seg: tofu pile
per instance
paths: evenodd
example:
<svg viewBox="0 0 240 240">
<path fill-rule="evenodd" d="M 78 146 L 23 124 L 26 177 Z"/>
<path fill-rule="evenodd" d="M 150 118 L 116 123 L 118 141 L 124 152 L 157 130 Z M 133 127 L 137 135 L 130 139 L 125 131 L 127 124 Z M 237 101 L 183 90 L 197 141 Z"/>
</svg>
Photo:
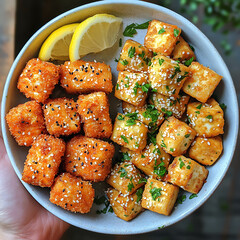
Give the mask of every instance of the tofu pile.
<svg viewBox="0 0 240 240">
<path fill-rule="evenodd" d="M 85 213 L 89 212 L 93 204 L 95 192 L 92 186 L 92 182 L 97 182 L 104 181 L 110 172 L 112 165 L 112 160 L 115 150 L 113 145 L 106 140 L 112 135 L 112 122 L 109 115 L 109 104 L 107 95 L 111 92 L 113 87 L 111 70 L 109 66 L 103 63 L 93 62 L 87 62 L 80 60 L 73 62 L 66 61 L 61 67 L 49 62 L 44 62 L 38 59 L 31 59 L 28 63 L 19 77 L 17 87 L 30 100 L 11 109 L 6 116 L 6 120 L 8 124 L 10 132 L 20 146 L 26 146 L 30 147 L 24 165 L 22 176 L 22 180 L 29 184 L 47 188 L 51 188 L 50 193 L 50 201 L 55 204 L 67 210 L 74 212 Z M 66 97 L 53 99 L 49 98 L 58 82 L 69 93 L 78 95 L 77 101 Z"/>
<path fill-rule="evenodd" d="M 216 162 L 223 150 L 222 141 L 224 122 L 224 113 L 218 102 L 211 97 L 222 77 L 212 70 L 197 62 L 194 52 L 190 46 L 183 38 L 179 27 L 156 20 L 152 20 L 149 24 L 143 45 L 131 39 L 126 41 L 121 52 L 117 67 L 119 73 L 117 83 L 115 87 L 115 96 L 122 101 L 123 113 L 118 113 L 114 125 L 111 140 L 122 146 L 123 160 L 115 165 L 106 181 L 111 185 L 107 192 L 111 205 L 116 215 L 122 219 L 128 221 L 134 218 L 145 209 L 165 215 L 170 215 L 178 198 L 179 188 L 194 194 L 199 192 L 206 181 L 208 174 L 206 166 L 210 166 Z"/>
</svg>

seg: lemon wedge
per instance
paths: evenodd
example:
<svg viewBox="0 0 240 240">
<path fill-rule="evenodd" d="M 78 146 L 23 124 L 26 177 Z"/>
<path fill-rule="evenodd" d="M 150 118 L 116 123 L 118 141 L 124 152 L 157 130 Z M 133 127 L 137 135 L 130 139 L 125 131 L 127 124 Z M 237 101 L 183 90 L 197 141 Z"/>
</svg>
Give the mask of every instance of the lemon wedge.
<svg viewBox="0 0 240 240">
<path fill-rule="evenodd" d="M 59 28 L 50 34 L 48 38 L 46 39 L 41 47 L 39 54 L 39 58 L 44 61 L 55 60 L 61 60 L 66 61 L 64 60 L 69 60 L 69 46 L 74 32 L 77 27 L 78 27 L 79 23 L 75 23 L 77 24 L 70 24 Z"/>
<path fill-rule="evenodd" d="M 69 51 L 69 56 L 71 61 L 77 60 L 86 55 L 90 53 L 96 53 L 113 46 L 117 39 L 119 30 L 123 19 L 107 14 L 97 14 L 92 17 L 88 18 L 81 23 L 79 25 L 76 29 L 74 33 L 70 44 Z"/>
</svg>

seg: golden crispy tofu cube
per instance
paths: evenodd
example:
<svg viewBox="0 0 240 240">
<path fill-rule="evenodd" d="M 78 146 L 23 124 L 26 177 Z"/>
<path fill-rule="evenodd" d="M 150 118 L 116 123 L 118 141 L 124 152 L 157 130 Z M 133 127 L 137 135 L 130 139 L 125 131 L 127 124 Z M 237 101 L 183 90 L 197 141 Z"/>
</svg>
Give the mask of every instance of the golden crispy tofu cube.
<svg viewBox="0 0 240 240">
<path fill-rule="evenodd" d="M 222 77 L 212 70 L 204 66 L 197 62 L 194 62 L 189 66 L 190 76 L 185 82 L 183 86 L 183 91 L 192 97 L 197 99 L 199 101 L 205 103 L 209 99 L 219 83 L 221 81 Z"/>
<path fill-rule="evenodd" d="M 186 109 L 186 107 L 190 98 L 188 95 L 181 95 L 180 93 L 176 99 L 169 97 L 163 95 L 158 93 L 153 93 L 150 101 L 154 104 L 155 108 L 162 112 L 162 113 L 166 114 L 167 117 L 172 116 L 172 115 L 177 118 L 181 118 Z"/>
<path fill-rule="evenodd" d="M 222 152 L 223 148 L 222 141 L 222 137 L 220 136 L 215 136 L 217 137 L 209 138 L 197 137 L 189 150 L 189 157 L 195 160 L 204 165 L 208 165 L 210 166 L 214 164 L 220 156 Z"/>
<path fill-rule="evenodd" d="M 145 187 L 142 197 L 142 207 L 154 212 L 165 215 L 170 215 L 177 199 L 179 189 L 178 187 L 168 183 L 156 180 L 157 179 L 149 178 Z"/>
<path fill-rule="evenodd" d="M 122 104 L 123 111 L 125 115 L 130 116 L 136 116 L 137 119 L 145 124 L 150 128 L 156 126 L 160 126 L 161 124 L 164 120 L 163 113 L 159 111 L 152 105 L 147 105 L 147 104 L 142 107 L 137 107 L 131 104 L 124 102 Z"/>
<path fill-rule="evenodd" d="M 134 151 L 141 150 L 145 148 L 147 141 L 147 137 L 148 127 L 144 124 L 139 121 L 132 118 L 126 117 L 125 115 L 118 113 L 118 114 L 115 121 L 113 129 L 113 133 L 111 137 L 111 140 L 122 146 Z"/>
<path fill-rule="evenodd" d="M 145 89 L 146 85 L 147 87 L 149 86 L 147 83 L 148 75 L 145 73 L 133 73 L 125 71 L 123 72 L 119 72 L 117 83 L 115 89 L 115 96 L 119 99 L 134 105 L 137 106 L 143 106 L 147 97 L 147 93 Z"/>
<path fill-rule="evenodd" d="M 130 39 L 128 39 L 125 43 L 121 52 L 119 62 L 118 60 L 117 70 L 120 71 L 127 71 L 125 70 L 132 72 L 147 72 L 148 70 L 148 64 L 150 64 L 150 60 L 152 56 L 152 52 L 142 45 L 141 44 Z"/>
<path fill-rule="evenodd" d="M 52 63 L 42 61 L 39 59 L 32 59 L 30 60 L 29 60 L 18 80 L 18 84 L 17 86 L 20 91 L 25 94 L 26 97 L 37 101 L 38 102 L 44 103 L 49 97 L 53 91 L 55 87 L 55 86 L 59 81 L 59 67 L 55 65 Z"/>
<path fill-rule="evenodd" d="M 47 133 L 44 121 L 44 118 L 42 110 L 41 104 L 35 101 L 29 101 L 27 102 L 19 105 L 11 109 L 10 110 L 6 116 L 6 121 L 9 127 L 10 132 L 15 139 L 19 146 L 30 146 L 36 138 L 41 134 Z"/>
<path fill-rule="evenodd" d="M 185 123 L 179 120 L 172 116 L 166 120 L 164 122 L 161 126 L 159 130 L 159 132 L 156 139 L 157 140 L 157 144 L 162 147 L 165 151 L 173 156 L 178 156 L 185 153 L 193 141 L 196 135 L 196 134 L 195 130 L 190 127 Z"/>
<path fill-rule="evenodd" d="M 142 182 L 143 176 L 140 172 L 130 161 L 126 161 L 115 165 L 107 179 L 107 183 L 111 185 L 111 186 L 119 191 L 123 194 L 129 195 L 133 193 L 144 184 L 143 180 Z"/>
<path fill-rule="evenodd" d="M 152 63 L 150 67 L 149 68 L 149 81 L 153 89 L 154 89 L 159 93 L 164 95 L 167 96 L 175 98 L 179 95 L 179 92 L 182 87 L 184 83 L 187 79 L 189 74 L 189 70 L 188 67 L 169 58 L 159 54 L 152 59 Z"/>
<path fill-rule="evenodd" d="M 201 189 L 208 175 L 208 170 L 193 160 L 189 158 L 187 158 L 181 155 L 181 156 L 176 157 L 173 162 L 169 165 L 168 172 L 167 176 L 166 176 L 165 180 L 180 187 L 189 192 L 197 194 Z"/>
<path fill-rule="evenodd" d="M 189 59 L 193 58 L 194 61 L 196 58 L 195 54 L 194 52 L 186 41 L 180 36 L 172 53 L 172 58 L 175 60 L 180 60 L 182 63 L 185 60 L 189 60 Z"/>
<path fill-rule="evenodd" d="M 112 92 L 113 85 L 112 84 L 112 75 L 110 66 L 104 63 L 94 62 L 87 62 L 82 60 L 78 60 L 73 62 L 67 61 L 61 67 L 61 80 L 60 78 L 61 86 L 69 93 L 88 93 L 94 91 L 102 91 L 108 94 L 108 93 Z"/>
<path fill-rule="evenodd" d="M 146 36 L 145 35 L 144 45 L 148 48 L 152 50 L 153 52 L 160 53 L 166 56 L 170 56 L 178 40 L 182 30 L 175 25 L 168 24 L 157 20 L 152 20 L 149 24 Z"/>
<path fill-rule="evenodd" d="M 110 172 L 112 165 L 112 159 L 114 155 L 115 150 L 113 144 L 97 139 L 85 137 L 86 136 L 76 136 L 68 142 L 66 146 L 65 161 L 65 165 L 66 171 L 73 175 L 82 177 L 84 180 L 88 180 L 96 182 L 104 181 L 107 176 Z"/>
<path fill-rule="evenodd" d="M 131 158 L 131 162 L 139 169 L 147 175 L 153 177 L 151 178 L 163 179 L 163 178 L 167 172 L 168 166 L 171 159 L 171 156 L 167 153 L 160 147 L 157 145 L 153 146 L 155 145 L 151 143 L 147 145 L 145 149 L 140 152 L 136 152 L 130 151 L 129 155 Z"/>
<path fill-rule="evenodd" d="M 223 111 L 217 102 L 212 98 L 211 98 L 204 104 L 203 104 L 199 102 L 192 102 L 188 104 L 187 109 L 187 114 L 190 122 L 190 126 L 196 131 L 199 136 L 208 137 L 213 137 L 224 133 L 223 126 L 224 128 L 224 115 Z"/>
<path fill-rule="evenodd" d="M 121 193 L 117 190 L 110 187 L 107 191 L 107 195 L 109 199 L 111 205 L 116 216 L 126 221 L 129 221 L 133 219 L 140 213 L 144 210 L 143 209 L 141 205 L 141 201 L 143 190 L 144 189 L 140 188 L 134 193 L 130 195 L 125 195 Z"/>
<path fill-rule="evenodd" d="M 50 199 L 49 199 L 52 203 L 57 205 L 67 210 L 72 212 L 87 213 L 89 212 L 92 206 L 94 199 L 95 192 L 90 182 L 86 181 L 83 181 L 81 178 L 73 176 L 69 173 L 62 173 L 61 175 L 56 178 L 50 192 Z"/>
<path fill-rule="evenodd" d="M 45 122 L 47 129 L 48 132 L 52 135 L 56 136 L 56 137 L 69 135 L 77 133 L 81 130 L 81 123 L 79 114 L 77 112 L 77 108 L 76 104 L 73 99 L 62 98 L 58 98 L 56 99 L 48 99 L 43 107 Z"/>
<path fill-rule="evenodd" d="M 42 187 L 50 187 L 53 183 L 55 175 L 58 173 L 59 166 L 61 162 L 61 158 L 64 156 L 65 150 L 65 142 L 61 139 L 59 139 L 49 135 L 42 134 L 33 142 L 32 146 L 29 151 L 27 158 L 24 164 L 24 168 L 22 176 L 22 180 L 30 184 Z"/>
<path fill-rule="evenodd" d="M 84 124 L 83 129 L 84 127 L 85 136 L 89 137 L 100 138 L 108 138 L 111 136 L 112 132 L 112 121 L 109 114 L 109 104 L 107 96 L 104 92 L 96 92 L 86 95 L 80 95 L 77 102 L 78 104 L 78 112 L 81 116 L 81 120 Z"/>
</svg>

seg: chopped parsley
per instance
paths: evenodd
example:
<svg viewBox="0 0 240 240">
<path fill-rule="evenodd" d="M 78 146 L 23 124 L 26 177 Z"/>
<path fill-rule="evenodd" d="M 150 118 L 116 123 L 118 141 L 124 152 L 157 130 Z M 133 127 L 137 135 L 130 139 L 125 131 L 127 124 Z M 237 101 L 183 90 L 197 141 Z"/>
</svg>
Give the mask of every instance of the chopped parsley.
<svg viewBox="0 0 240 240">
<path fill-rule="evenodd" d="M 136 124 L 136 121 L 134 119 L 130 118 L 126 121 L 126 125 L 125 123 L 126 126 L 131 126 Z"/>
<path fill-rule="evenodd" d="M 129 143 L 128 139 L 123 135 L 119 136 L 122 138 L 125 143 Z"/>
<path fill-rule="evenodd" d="M 126 116 L 134 120 L 137 120 L 138 118 L 138 113 L 136 112 L 132 112 L 134 113 L 127 113 Z"/>
<path fill-rule="evenodd" d="M 132 182 L 133 177 L 131 175 L 130 182 L 128 185 L 128 192 L 131 192 L 134 187 L 134 184 Z"/>
<path fill-rule="evenodd" d="M 147 22 L 141 24 L 133 23 L 127 26 L 124 31 L 123 34 L 125 36 L 129 37 L 133 37 L 133 35 L 137 33 L 136 29 L 144 29 L 148 28 L 149 22 L 151 21 L 147 21 Z"/>
<path fill-rule="evenodd" d="M 155 160 L 154 169 L 154 173 L 160 177 L 163 177 L 165 174 L 167 170 L 166 169 L 164 162 L 161 162 L 161 163 L 157 165 L 157 160 Z"/>
<path fill-rule="evenodd" d="M 190 169 L 191 169 L 191 166 L 189 165 L 185 168 Z"/>
<path fill-rule="evenodd" d="M 123 160 L 131 160 L 131 158 L 128 153 L 129 152 L 124 152 L 122 153 L 123 155 Z"/>
<path fill-rule="evenodd" d="M 136 202 L 138 203 L 142 198 L 143 190 L 144 189 L 140 188 L 136 191 L 137 198 Z"/>
<path fill-rule="evenodd" d="M 171 111 L 166 110 L 165 108 L 161 108 L 161 111 L 166 114 L 167 118 L 168 117 L 172 116 L 173 112 Z"/>
<path fill-rule="evenodd" d="M 117 62 L 120 60 L 116 58 L 115 57 L 114 61 Z"/>
<path fill-rule="evenodd" d="M 117 82 L 116 86 L 116 90 L 119 90 L 119 84 Z"/>
<path fill-rule="evenodd" d="M 181 72 L 179 64 L 176 65 L 178 66 L 174 66 L 175 70 L 171 77 L 172 80 L 176 75 L 177 73 Z"/>
<path fill-rule="evenodd" d="M 219 106 L 221 107 L 223 111 L 225 111 L 227 107 L 224 103 L 221 103 Z"/>
<path fill-rule="evenodd" d="M 148 144 L 151 143 L 155 146 L 156 144 L 156 136 L 158 132 L 158 129 L 156 125 L 155 126 L 154 125 L 152 129 L 151 127 L 151 130 L 147 133 L 148 139 Z"/>
<path fill-rule="evenodd" d="M 140 86 L 138 82 L 136 82 L 134 87 L 133 90 L 135 96 L 137 95 L 137 91 L 139 87 L 140 89 Z"/>
<path fill-rule="evenodd" d="M 98 205 L 104 204 L 105 206 L 105 208 L 96 211 L 97 214 L 102 214 L 100 213 L 106 214 L 108 212 L 113 212 L 112 206 L 111 206 L 109 201 L 108 200 L 105 196 L 98 197 L 96 196 L 94 200 L 94 203 Z"/>
<path fill-rule="evenodd" d="M 213 118 L 213 116 L 212 115 L 208 115 L 206 118 L 210 120 L 214 119 Z"/>
<path fill-rule="evenodd" d="M 154 105 L 149 104 L 148 106 L 147 104 L 147 108 L 145 112 L 143 112 L 143 117 L 145 118 L 149 118 L 151 119 L 151 123 L 150 123 L 151 125 L 157 122 L 158 118 L 160 114 L 160 112 L 156 109 Z"/>
<path fill-rule="evenodd" d="M 125 58 L 125 60 L 120 60 L 120 63 L 124 66 L 125 66 L 129 63 L 128 62 Z"/>
<path fill-rule="evenodd" d="M 180 82 L 181 81 L 188 76 L 188 72 L 185 72 L 184 75 L 180 76 L 177 80 L 177 82 Z"/>
<path fill-rule="evenodd" d="M 191 58 L 185 61 L 184 64 L 184 65 L 188 67 L 189 66 L 190 66 L 194 59 L 194 57 L 191 57 Z"/>
<path fill-rule="evenodd" d="M 159 59 L 159 65 L 161 66 L 165 60 L 163 59 Z"/>
<path fill-rule="evenodd" d="M 202 105 L 202 103 L 200 104 L 195 108 L 200 109 L 201 109 Z"/>
<path fill-rule="evenodd" d="M 145 158 L 145 157 L 142 153 L 141 158 Z"/>
<path fill-rule="evenodd" d="M 122 178 L 127 176 L 127 173 L 126 168 L 125 170 L 122 166 L 118 172 L 119 173 L 121 173 L 120 176 Z"/>
<path fill-rule="evenodd" d="M 161 196 L 161 193 L 162 189 L 160 188 L 153 187 L 155 188 L 150 189 L 150 191 L 149 191 L 151 195 L 153 200 L 156 201 L 157 198 Z"/>
<path fill-rule="evenodd" d="M 143 91 L 144 92 L 148 92 L 151 87 L 151 85 L 149 84 L 145 84 L 141 86 L 141 87 Z"/>
<path fill-rule="evenodd" d="M 185 138 L 189 138 L 190 134 L 186 134 L 185 137 Z"/>
<path fill-rule="evenodd" d="M 174 148 L 170 148 L 170 151 L 173 152 L 174 152 Z"/>
<path fill-rule="evenodd" d="M 135 47 L 133 47 L 131 46 L 128 50 L 128 55 L 130 58 L 134 57 L 135 51 Z"/>
<path fill-rule="evenodd" d="M 158 227 L 158 229 L 162 229 L 165 228 L 165 225 L 160 226 L 162 227 Z"/>
<path fill-rule="evenodd" d="M 166 148 L 167 148 L 167 147 L 163 140 L 162 139 L 161 147 Z"/>
<path fill-rule="evenodd" d="M 143 177 L 141 178 L 140 179 L 138 183 L 139 184 L 144 183 L 142 182 L 146 183 L 147 181 L 147 179 Z"/>
<path fill-rule="evenodd" d="M 200 111 L 195 111 L 195 113 L 200 114 Z"/>
<path fill-rule="evenodd" d="M 177 37 L 178 37 L 179 34 L 179 30 L 178 29 L 174 29 L 174 36 Z"/>
<path fill-rule="evenodd" d="M 161 34 L 167 31 L 165 29 L 164 27 L 162 28 L 158 31 L 158 34 Z"/>
<path fill-rule="evenodd" d="M 179 166 L 181 170 L 184 165 L 185 167 L 185 165 L 181 158 L 178 159 L 180 163 Z"/>
<path fill-rule="evenodd" d="M 143 50 L 141 54 L 138 54 L 139 57 L 143 59 L 145 55 L 145 52 Z"/>
<path fill-rule="evenodd" d="M 118 115 L 117 118 L 119 120 L 124 120 L 125 119 L 123 115 Z"/>
<path fill-rule="evenodd" d="M 119 47 L 122 47 L 122 38 L 120 38 L 119 41 Z"/>
<path fill-rule="evenodd" d="M 178 204 L 182 204 L 186 199 L 186 195 L 185 194 L 181 196 L 180 196 L 177 201 Z"/>
<path fill-rule="evenodd" d="M 191 194 L 189 197 L 189 199 L 193 199 L 194 198 L 199 196 L 196 194 Z"/>
</svg>

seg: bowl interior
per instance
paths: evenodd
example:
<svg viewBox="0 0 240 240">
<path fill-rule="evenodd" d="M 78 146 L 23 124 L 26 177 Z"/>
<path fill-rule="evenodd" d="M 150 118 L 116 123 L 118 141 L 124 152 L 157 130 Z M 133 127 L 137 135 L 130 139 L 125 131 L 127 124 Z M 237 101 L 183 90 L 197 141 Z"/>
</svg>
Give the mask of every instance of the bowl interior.
<svg viewBox="0 0 240 240">
<path fill-rule="evenodd" d="M 208 66 L 219 74 L 224 77 L 214 94 L 220 103 L 225 103 L 228 107 L 225 114 L 225 133 L 223 139 L 224 151 L 218 162 L 213 166 L 209 168 L 209 175 L 207 181 L 204 185 L 197 198 L 190 200 L 187 197 L 191 194 L 186 193 L 187 199 L 183 204 L 177 206 L 171 215 L 167 217 L 153 212 L 147 211 L 143 212 L 140 216 L 130 222 L 126 222 L 118 218 L 112 213 L 98 215 L 95 210 L 103 207 L 94 205 L 90 213 L 84 215 L 71 213 L 60 208 L 54 205 L 49 202 L 49 189 L 44 189 L 23 183 L 32 196 L 44 207 L 58 217 L 71 224 L 85 229 L 97 232 L 113 234 L 130 234 L 141 233 L 155 230 L 162 226 L 168 226 L 180 220 L 191 213 L 204 203 L 214 191 L 221 181 L 225 174 L 231 161 L 235 147 L 238 130 L 238 108 L 236 95 L 233 83 L 231 77 L 227 68 L 221 57 L 213 46 L 203 33 L 187 20 L 179 15 L 165 8 L 144 2 L 114 1 L 104 1 L 90 4 L 74 9 L 54 19 L 41 28 L 27 43 L 19 54 L 12 66 L 5 85 L 2 102 L 2 128 L 5 144 L 12 164 L 17 174 L 20 179 L 28 149 L 27 147 L 19 147 L 8 131 L 5 120 L 5 116 L 9 109 L 28 100 L 18 90 L 16 86 L 18 77 L 28 60 L 37 56 L 40 46 L 49 34 L 54 30 L 63 25 L 76 22 L 80 22 L 88 17 L 98 13 L 108 13 L 123 18 L 123 29 L 128 25 L 134 22 L 138 23 L 142 23 L 152 19 L 158 19 L 178 26 L 182 29 L 184 37 L 195 49 L 197 60 L 204 65 Z M 88 60 L 104 61 L 111 66 L 113 75 L 113 82 L 116 83 L 118 73 L 116 70 L 116 63 L 114 59 L 119 57 L 120 49 L 117 42 L 112 48 L 97 54 L 92 54 L 83 59 Z M 122 110 L 117 107 L 119 102 L 112 93 L 110 96 L 110 108 L 112 119 L 114 118 L 117 112 Z M 138 34 L 132 38 L 142 44 L 147 30 L 138 30 Z M 102 195 L 105 187 L 105 183 L 100 183 L 96 185 L 96 195 Z M 120 35 L 125 43 L 127 38 Z M 58 95 L 59 87 L 54 94 Z"/>
</svg>

